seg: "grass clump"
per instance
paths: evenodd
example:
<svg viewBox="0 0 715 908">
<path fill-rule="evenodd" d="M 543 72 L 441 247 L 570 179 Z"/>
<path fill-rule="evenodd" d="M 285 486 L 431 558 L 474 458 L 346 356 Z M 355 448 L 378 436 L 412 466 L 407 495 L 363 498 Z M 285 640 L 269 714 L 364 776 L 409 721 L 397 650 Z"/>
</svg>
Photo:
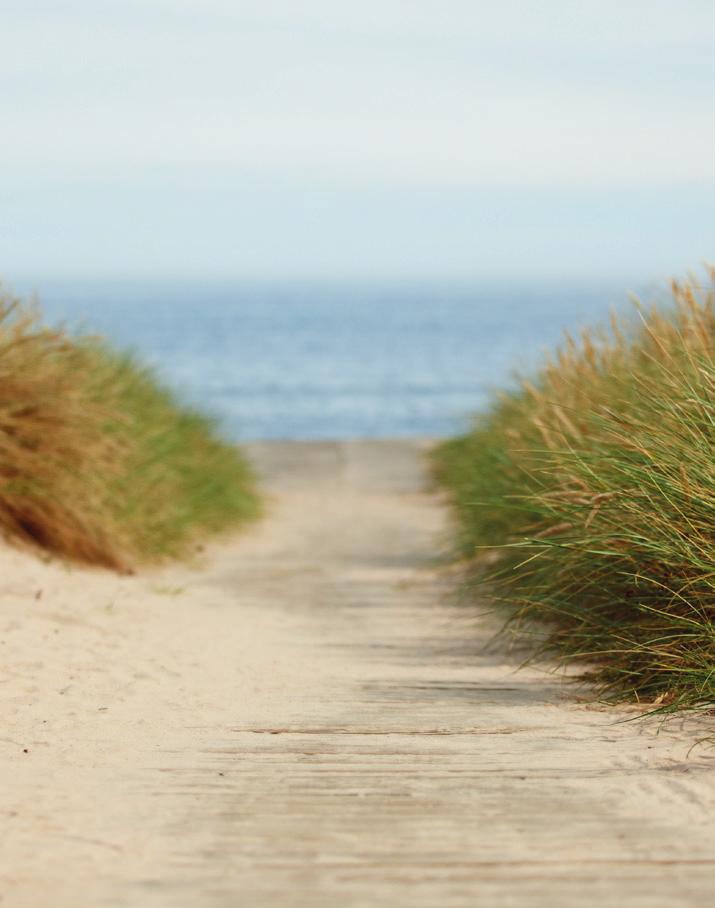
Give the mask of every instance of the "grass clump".
<svg viewBox="0 0 715 908">
<path fill-rule="evenodd" d="M 95 337 L 77 337 L 43 326 L 35 309 L 6 293 L 0 296 L 0 528 L 8 538 L 34 543 L 67 558 L 123 570 L 140 560 L 180 554 L 200 535 L 215 532 L 251 517 L 258 510 L 251 472 L 237 448 L 218 439 L 210 419 L 184 407 L 134 357 L 117 352 Z"/>
<path fill-rule="evenodd" d="M 584 658 L 593 666 L 583 672 L 605 695 L 654 703 L 663 709 L 715 707 L 715 308 L 713 292 L 691 281 L 673 285 L 673 305 L 638 310 L 636 319 L 626 325 L 613 318 L 610 331 L 586 332 L 577 340 L 569 338 L 531 381 L 523 380 L 517 390 L 502 395 L 466 436 L 447 441 L 436 453 L 436 473 L 449 490 L 457 511 L 461 553 L 488 564 L 480 573 L 497 600 L 511 604 L 516 629 L 539 628 L 540 647 L 568 658 Z"/>
</svg>

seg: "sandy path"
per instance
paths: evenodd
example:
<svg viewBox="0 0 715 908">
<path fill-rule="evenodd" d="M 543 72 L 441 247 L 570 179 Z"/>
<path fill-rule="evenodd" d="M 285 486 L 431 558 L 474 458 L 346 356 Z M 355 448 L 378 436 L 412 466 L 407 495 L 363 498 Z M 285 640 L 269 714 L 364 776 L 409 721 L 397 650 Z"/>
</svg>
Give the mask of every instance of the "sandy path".
<svg viewBox="0 0 715 908">
<path fill-rule="evenodd" d="M 434 562 L 446 520 L 437 499 L 423 492 L 419 444 L 382 443 L 254 445 L 252 451 L 272 495 L 269 516 L 244 536 L 210 550 L 200 568 L 175 567 L 129 579 L 42 563 L 23 553 L 2 551 L 0 641 L 2 686 L 0 905 L 57 908 L 223 906 L 630 906 L 707 906 L 715 884 L 714 757 L 702 748 L 687 757 L 694 730 L 674 727 L 656 737 L 653 725 L 612 723 L 621 714 L 586 707 L 552 678 L 533 670 L 514 673 L 515 658 L 483 647 L 492 625 L 450 602 L 448 574 Z"/>
</svg>

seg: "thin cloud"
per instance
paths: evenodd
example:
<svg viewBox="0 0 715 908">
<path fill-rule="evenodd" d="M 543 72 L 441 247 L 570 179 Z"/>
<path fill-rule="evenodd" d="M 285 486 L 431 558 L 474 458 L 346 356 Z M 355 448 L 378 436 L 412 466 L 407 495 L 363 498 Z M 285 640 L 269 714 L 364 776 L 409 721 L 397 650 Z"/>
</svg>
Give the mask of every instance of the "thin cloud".
<svg viewBox="0 0 715 908">
<path fill-rule="evenodd" d="M 708 198 L 715 186 L 715 120 L 709 115 L 715 72 L 711 51 L 715 35 L 715 8 L 709 0 L 636 0 L 632 2 L 559 0 L 541 3 L 416 0 L 408 4 L 394 0 L 275 2 L 268 0 L 92 0 L 28 0 L 5 3 L 0 38 L 0 171 L 5 175 L 0 194 L 25 226 L 5 236 L 10 262 L 45 257 L 37 237 L 55 235 L 36 231 L 19 212 L 32 210 L 41 223 L 60 224 L 75 238 L 66 253 L 86 242 L 90 260 L 93 237 L 81 233 L 97 214 L 85 189 L 94 180 L 109 209 L 129 195 L 138 220 L 148 219 L 158 231 L 167 196 L 151 174 L 172 174 L 202 212 L 201 248 L 227 246 L 217 232 L 220 192 L 197 198 L 211 173 L 244 199 L 246 224 L 260 220 L 261 194 L 252 187 L 269 185 L 272 211 L 284 206 L 289 222 L 302 223 L 289 209 L 314 193 L 346 198 L 325 212 L 324 236 L 358 236 L 341 218 L 355 217 L 355 194 L 372 199 L 371 216 L 379 222 L 394 192 L 414 192 L 416 200 L 443 189 L 452 206 L 459 193 L 497 190 L 510 200 L 522 193 L 593 193 L 661 193 L 672 210 L 675 188 Z M 104 262 L 113 243 L 143 262 L 143 248 L 128 243 L 118 226 L 100 252 Z M 274 255 L 295 267 L 302 244 L 285 234 Z M 335 269 L 346 264 L 316 226 L 312 261 L 321 241 L 331 252 Z M 406 269 L 410 250 L 400 253 L 399 217 L 393 223 L 395 255 Z M 454 237 L 465 269 L 469 233 Z M 615 236 L 624 225 L 615 205 L 612 225 L 598 221 Z M 375 249 L 366 241 L 362 265 L 378 259 Z M 182 244 L 166 239 L 166 262 Z M 455 229 L 466 231 L 467 218 L 461 208 Z M 709 251 L 700 226 L 700 240 L 694 255 Z M 496 239 L 507 245 L 511 232 L 503 228 Z M 41 204 L 62 206 L 44 217 Z M 181 241 L 190 244 L 191 229 L 181 230 Z M 244 227 L 241 240 L 250 243 L 250 228 Z M 595 235 L 584 222 L 582 235 Z M 658 256 L 666 240 L 659 233 Z M 454 265 L 445 252 L 444 269 Z"/>
</svg>

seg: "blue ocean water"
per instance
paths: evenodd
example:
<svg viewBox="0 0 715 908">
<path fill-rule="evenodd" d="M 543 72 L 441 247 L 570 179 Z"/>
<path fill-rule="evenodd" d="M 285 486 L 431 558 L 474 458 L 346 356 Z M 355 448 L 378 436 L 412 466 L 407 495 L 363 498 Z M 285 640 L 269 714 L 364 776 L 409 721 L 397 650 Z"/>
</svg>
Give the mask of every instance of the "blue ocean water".
<svg viewBox="0 0 715 908">
<path fill-rule="evenodd" d="M 563 331 L 606 319 L 610 306 L 624 297 L 614 290 L 571 287 L 489 288 L 310 286 L 194 286 L 108 284 L 39 286 L 43 308 L 48 320 L 102 333 L 119 345 L 137 350 L 189 402 L 203 406 L 218 417 L 227 435 L 235 439 L 301 439 L 446 435 L 467 426 L 469 414 L 484 407 L 493 388 L 510 383 L 513 371 L 533 369 L 545 348 L 557 342 Z"/>
</svg>

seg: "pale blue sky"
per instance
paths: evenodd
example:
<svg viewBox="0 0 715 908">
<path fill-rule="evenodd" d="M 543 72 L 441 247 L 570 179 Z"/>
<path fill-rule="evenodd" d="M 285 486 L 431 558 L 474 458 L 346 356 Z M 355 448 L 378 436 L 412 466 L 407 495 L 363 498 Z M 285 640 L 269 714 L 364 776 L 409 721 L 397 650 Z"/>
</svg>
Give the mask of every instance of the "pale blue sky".
<svg viewBox="0 0 715 908">
<path fill-rule="evenodd" d="M 554 279 L 652 280 L 715 257 L 715 62 L 715 5 L 709 0 L 546 0 L 531 2 L 464 0 L 282 0 L 6 0 L 0 13 L 0 272 L 12 282 L 67 277 L 270 279 L 319 278 L 505 280 Z"/>
</svg>

